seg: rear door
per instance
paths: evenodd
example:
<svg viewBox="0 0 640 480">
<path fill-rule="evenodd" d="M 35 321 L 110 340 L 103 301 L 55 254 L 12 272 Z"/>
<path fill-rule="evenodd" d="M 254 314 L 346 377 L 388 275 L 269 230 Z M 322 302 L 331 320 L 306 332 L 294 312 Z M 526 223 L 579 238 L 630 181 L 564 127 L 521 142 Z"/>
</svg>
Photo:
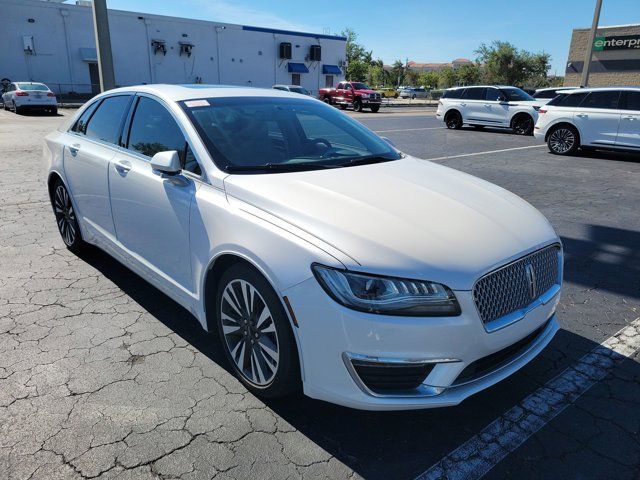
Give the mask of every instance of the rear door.
<svg viewBox="0 0 640 480">
<path fill-rule="evenodd" d="M 191 272 L 189 229 L 189 214 L 198 184 L 197 180 L 201 175 L 200 167 L 177 121 L 167 107 L 157 99 L 144 95 L 139 97 L 127 129 L 128 137 L 125 142 L 126 149 L 122 149 L 114 159 L 109 170 L 110 195 L 114 221 L 118 240 L 140 263 L 143 267 L 160 276 L 169 284 L 182 286 L 175 293 L 193 292 L 194 287 Z M 177 150 L 184 170 L 176 175 L 166 175 L 152 169 L 150 159 L 156 152 Z"/>
<path fill-rule="evenodd" d="M 110 162 L 116 154 L 117 148 L 120 138 L 122 125 L 132 99 L 132 95 L 114 95 L 90 105 L 65 137 L 66 141 L 63 158 L 65 175 L 82 224 L 90 230 L 86 233 L 93 237 L 105 236 L 114 238 L 115 233 L 109 201 L 108 171 Z"/>
<path fill-rule="evenodd" d="M 621 95 L 620 104 L 621 113 L 616 145 L 640 150 L 640 91 L 623 91 Z"/>
<path fill-rule="evenodd" d="M 619 108 L 619 104 L 620 90 L 603 90 L 589 92 L 576 110 L 573 116 L 574 123 L 579 129 L 582 145 L 615 145 L 618 134 L 621 112 Z"/>
<path fill-rule="evenodd" d="M 464 123 L 485 123 L 488 116 L 486 112 L 485 101 L 485 93 L 486 89 L 483 87 L 470 87 L 465 90 L 460 103 Z"/>
</svg>

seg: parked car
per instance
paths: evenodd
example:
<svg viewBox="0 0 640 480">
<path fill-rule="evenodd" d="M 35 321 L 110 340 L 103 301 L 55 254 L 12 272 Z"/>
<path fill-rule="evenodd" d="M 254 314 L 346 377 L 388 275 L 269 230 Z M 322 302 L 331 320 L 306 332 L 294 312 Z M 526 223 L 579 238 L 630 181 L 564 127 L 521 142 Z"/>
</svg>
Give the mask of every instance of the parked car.
<svg viewBox="0 0 640 480">
<path fill-rule="evenodd" d="M 412 99 L 421 98 L 428 98 L 428 92 L 425 88 L 419 87 L 420 88 L 411 87 L 401 90 L 399 94 L 400 98 L 408 98 Z"/>
<path fill-rule="evenodd" d="M 574 89 L 577 87 L 552 87 L 550 88 L 541 88 L 536 90 L 532 95 L 536 100 L 543 101 L 547 102 L 556 97 L 559 93 Z"/>
<path fill-rule="evenodd" d="M 453 405 L 509 376 L 533 359 L 550 341 L 559 327 L 555 314 L 562 283 L 562 251 L 559 238 L 543 214 L 512 193 L 466 173 L 403 154 L 354 119 L 316 99 L 265 89 L 206 86 L 151 85 L 108 90 L 83 106 L 66 128 L 47 135 L 44 152 L 48 167 L 48 190 L 62 241 L 74 252 L 93 243 L 189 310 L 205 329 L 216 331 L 231 368 L 248 390 L 262 397 L 278 397 L 302 388 L 308 396 L 355 408 L 381 410 L 426 408 Z"/>
<path fill-rule="evenodd" d="M 349 106 L 353 106 L 354 110 L 359 112 L 368 107 L 374 113 L 378 112 L 381 104 L 381 94 L 375 91 L 365 84 L 361 82 L 355 82 L 345 81 L 338 84 L 337 88 L 324 88 L 319 90 L 319 98 L 328 104 L 341 106 L 340 108 L 345 109 Z"/>
<path fill-rule="evenodd" d="M 445 91 L 438 103 L 436 117 L 444 122 L 448 129 L 459 129 L 466 123 L 480 130 L 486 126 L 509 128 L 519 135 L 531 135 L 538 116 L 538 110 L 544 102 L 536 100 L 519 88 L 507 86 L 471 86 L 451 88 Z"/>
<path fill-rule="evenodd" d="M 380 93 L 382 98 L 398 98 L 399 94 L 397 90 L 395 88 L 391 87 L 382 87 L 377 89 L 377 92 Z"/>
<path fill-rule="evenodd" d="M 278 90 L 292 92 L 301 94 L 309 96 L 311 96 L 311 92 L 305 88 L 297 85 L 275 85 L 271 88 Z"/>
<path fill-rule="evenodd" d="M 612 88 L 588 88 L 564 91 L 539 110 L 539 116 L 534 131 L 535 138 L 546 142 L 551 153 L 561 155 L 571 155 L 581 148 L 592 148 L 640 152 L 640 87 Z"/>
<path fill-rule="evenodd" d="M 55 95 L 44 83 L 28 82 L 10 82 L 2 95 L 3 106 L 5 110 L 12 109 L 15 113 L 19 113 L 25 110 L 43 110 L 53 114 L 57 114 L 58 103 Z"/>
</svg>

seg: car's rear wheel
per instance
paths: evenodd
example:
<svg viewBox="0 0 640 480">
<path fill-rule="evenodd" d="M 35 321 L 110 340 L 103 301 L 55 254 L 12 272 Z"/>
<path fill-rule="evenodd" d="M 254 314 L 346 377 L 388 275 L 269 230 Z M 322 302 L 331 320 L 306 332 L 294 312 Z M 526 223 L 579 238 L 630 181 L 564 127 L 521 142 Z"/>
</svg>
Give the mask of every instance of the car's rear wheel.
<svg viewBox="0 0 640 480">
<path fill-rule="evenodd" d="M 370 108 L 373 113 L 377 113 L 379 111 L 380 107 L 379 105 L 374 105 L 370 107 Z"/>
<path fill-rule="evenodd" d="M 300 375 L 297 351 L 291 325 L 277 295 L 263 276 L 250 266 L 241 263 L 231 266 L 221 277 L 216 298 L 217 311 L 216 320 L 224 351 L 236 375 L 245 386 L 255 394 L 268 398 L 282 397 L 299 389 Z"/>
<path fill-rule="evenodd" d="M 72 203 L 71 198 L 65 186 L 62 181 L 58 179 L 55 183 L 53 187 L 51 200 L 58 229 L 63 241 L 69 250 L 76 252 L 80 250 L 86 245 L 82 238 L 75 210 Z"/>
<path fill-rule="evenodd" d="M 445 124 L 448 129 L 460 129 L 463 124 L 462 118 L 459 112 L 453 111 L 448 113 L 445 117 Z"/>
<path fill-rule="evenodd" d="M 513 119 L 511 123 L 511 127 L 514 132 L 518 135 L 531 135 L 533 131 L 534 127 L 534 123 L 533 119 L 530 115 L 526 114 L 517 114 Z"/>
<path fill-rule="evenodd" d="M 567 125 L 560 125 L 553 128 L 549 134 L 547 140 L 548 147 L 551 153 L 558 155 L 570 155 L 575 153 L 580 146 L 578 131 L 573 126 Z"/>
</svg>

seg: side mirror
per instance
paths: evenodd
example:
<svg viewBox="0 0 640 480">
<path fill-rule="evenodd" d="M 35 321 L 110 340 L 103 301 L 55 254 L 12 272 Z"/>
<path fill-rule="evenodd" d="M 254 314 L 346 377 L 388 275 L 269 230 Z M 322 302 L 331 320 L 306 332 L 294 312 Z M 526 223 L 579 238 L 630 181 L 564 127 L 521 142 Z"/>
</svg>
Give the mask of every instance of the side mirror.
<svg viewBox="0 0 640 480">
<path fill-rule="evenodd" d="M 169 175 L 174 175 L 178 173 L 182 170 L 180 159 L 177 151 L 162 151 L 164 152 L 159 152 L 154 155 L 151 160 L 151 165 L 152 169 Z"/>
<path fill-rule="evenodd" d="M 381 138 L 390 145 L 395 148 L 396 148 L 396 146 L 394 142 L 390 139 L 387 137 L 382 136 Z"/>
</svg>

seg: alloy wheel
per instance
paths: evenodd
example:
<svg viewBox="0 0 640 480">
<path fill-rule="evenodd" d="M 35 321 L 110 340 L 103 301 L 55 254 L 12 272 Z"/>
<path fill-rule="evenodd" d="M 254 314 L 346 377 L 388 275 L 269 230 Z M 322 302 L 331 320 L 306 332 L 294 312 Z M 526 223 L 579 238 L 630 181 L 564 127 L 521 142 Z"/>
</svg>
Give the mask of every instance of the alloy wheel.
<svg viewBox="0 0 640 480">
<path fill-rule="evenodd" d="M 556 153 L 562 154 L 567 152 L 572 149 L 575 143 L 575 136 L 573 132 L 569 129 L 565 128 L 558 128 L 553 132 L 549 138 L 549 145 L 552 150 Z"/>
<path fill-rule="evenodd" d="M 74 243 L 77 235 L 76 228 L 76 221 L 75 212 L 66 188 L 62 185 L 58 185 L 55 191 L 54 200 L 54 210 L 59 230 L 64 242 L 68 246 L 72 246 Z"/>
<path fill-rule="evenodd" d="M 263 387 L 268 385 L 274 378 L 278 370 L 279 360 L 279 343 L 276 328 L 272 314 L 264 299 L 252 284 L 244 280 L 237 279 L 228 283 L 222 293 L 220 309 L 223 335 L 229 352 L 239 372 L 252 384 Z"/>
</svg>

